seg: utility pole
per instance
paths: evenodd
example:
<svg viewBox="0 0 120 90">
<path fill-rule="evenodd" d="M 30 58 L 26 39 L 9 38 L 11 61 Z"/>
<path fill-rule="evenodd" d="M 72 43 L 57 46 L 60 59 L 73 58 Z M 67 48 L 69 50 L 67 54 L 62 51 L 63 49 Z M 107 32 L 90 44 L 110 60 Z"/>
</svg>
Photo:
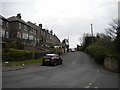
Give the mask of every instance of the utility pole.
<svg viewBox="0 0 120 90">
<path fill-rule="evenodd" d="M 69 50 L 69 38 L 68 36 L 67 43 L 68 43 L 67 48 L 67 53 Z"/>
<path fill-rule="evenodd" d="M 68 46 L 69 44 L 69 36 L 68 38 Z"/>
<path fill-rule="evenodd" d="M 91 30 L 92 42 L 93 44 L 93 25 L 91 23 Z"/>
<path fill-rule="evenodd" d="M 118 20 L 120 20 L 120 0 L 118 3 Z"/>
</svg>

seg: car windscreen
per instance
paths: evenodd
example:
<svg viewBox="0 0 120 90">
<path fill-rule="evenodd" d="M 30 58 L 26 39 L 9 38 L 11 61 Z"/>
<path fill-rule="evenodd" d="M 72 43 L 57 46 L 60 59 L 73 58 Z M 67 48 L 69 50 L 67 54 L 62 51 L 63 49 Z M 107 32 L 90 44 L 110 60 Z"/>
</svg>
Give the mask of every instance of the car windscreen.
<svg viewBox="0 0 120 90">
<path fill-rule="evenodd" d="M 43 57 L 46 58 L 50 58 L 54 56 L 47 55 Z"/>
</svg>

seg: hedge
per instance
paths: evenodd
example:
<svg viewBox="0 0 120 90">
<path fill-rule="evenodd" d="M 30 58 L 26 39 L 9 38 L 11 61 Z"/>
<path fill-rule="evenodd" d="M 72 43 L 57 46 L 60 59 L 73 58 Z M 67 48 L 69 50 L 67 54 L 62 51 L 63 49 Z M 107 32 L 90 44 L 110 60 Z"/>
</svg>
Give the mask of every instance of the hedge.
<svg viewBox="0 0 120 90">
<path fill-rule="evenodd" d="M 7 49 L 2 55 L 2 60 L 5 61 L 16 61 L 27 60 L 32 59 L 32 51 L 21 50 L 15 49 L 9 48 L 11 49 Z"/>
<path fill-rule="evenodd" d="M 94 58 L 96 63 L 101 64 L 105 63 L 104 62 L 105 57 L 110 56 L 111 55 L 110 51 L 106 48 L 102 46 L 95 45 L 91 45 L 89 46 L 84 50 Z"/>
</svg>

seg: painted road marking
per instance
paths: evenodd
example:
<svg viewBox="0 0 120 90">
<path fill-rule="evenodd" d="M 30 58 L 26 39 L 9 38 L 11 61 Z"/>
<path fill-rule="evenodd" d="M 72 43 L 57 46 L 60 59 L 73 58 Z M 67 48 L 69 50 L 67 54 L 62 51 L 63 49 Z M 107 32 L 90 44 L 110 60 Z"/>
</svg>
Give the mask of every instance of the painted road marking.
<svg viewBox="0 0 120 90">
<path fill-rule="evenodd" d="M 90 86 L 93 84 L 93 83 L 92 82 L 87 85 Z"/>
<path fill-rule="evenodd" d="M 85 88 L 90 88 L 90 86 L 86 86 Z"/>
<path fill-rule="evenodd" d="M 93 85 L 95 81 L 94 80 L 90 82 L 85 88 L 89 88 Z M 99 73 L 100 70 L 98 68 L 96 72 Z M 97 88 L 99 87 L 95 87 L 93 88 Z"/>
<path fill-rule="evenodd" d="M 101 70 L 97 69 L 97 73 Z"/>
<path fill-rule="evenodd" d="M 76 64 L 75 60 L 73 63 L 72 61 L 72 64 Z"/>
<path fill-rule="evenodd" d="M 92 86 L 95 81 L 93 81 L 89 83 L 85 88 L 90 88 L 90 86 Z"/>
</svg>

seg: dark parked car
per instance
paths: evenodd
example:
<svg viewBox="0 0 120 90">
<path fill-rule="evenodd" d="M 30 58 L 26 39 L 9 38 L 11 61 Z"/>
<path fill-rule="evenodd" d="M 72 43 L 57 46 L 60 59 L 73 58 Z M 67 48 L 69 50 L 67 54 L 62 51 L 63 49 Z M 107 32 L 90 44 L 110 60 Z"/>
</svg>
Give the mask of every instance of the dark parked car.
<svg viewBox="0 0 120 90">
<path fill-rule="evenodd" d="M 59 64 L 62 64 L 63 60 L 62 59 L 59 55 L 55 54 L 47 54 L 43 57 L 42 64 L 43 65 L 54 65 L 55 66 Z"/>
</svg>

